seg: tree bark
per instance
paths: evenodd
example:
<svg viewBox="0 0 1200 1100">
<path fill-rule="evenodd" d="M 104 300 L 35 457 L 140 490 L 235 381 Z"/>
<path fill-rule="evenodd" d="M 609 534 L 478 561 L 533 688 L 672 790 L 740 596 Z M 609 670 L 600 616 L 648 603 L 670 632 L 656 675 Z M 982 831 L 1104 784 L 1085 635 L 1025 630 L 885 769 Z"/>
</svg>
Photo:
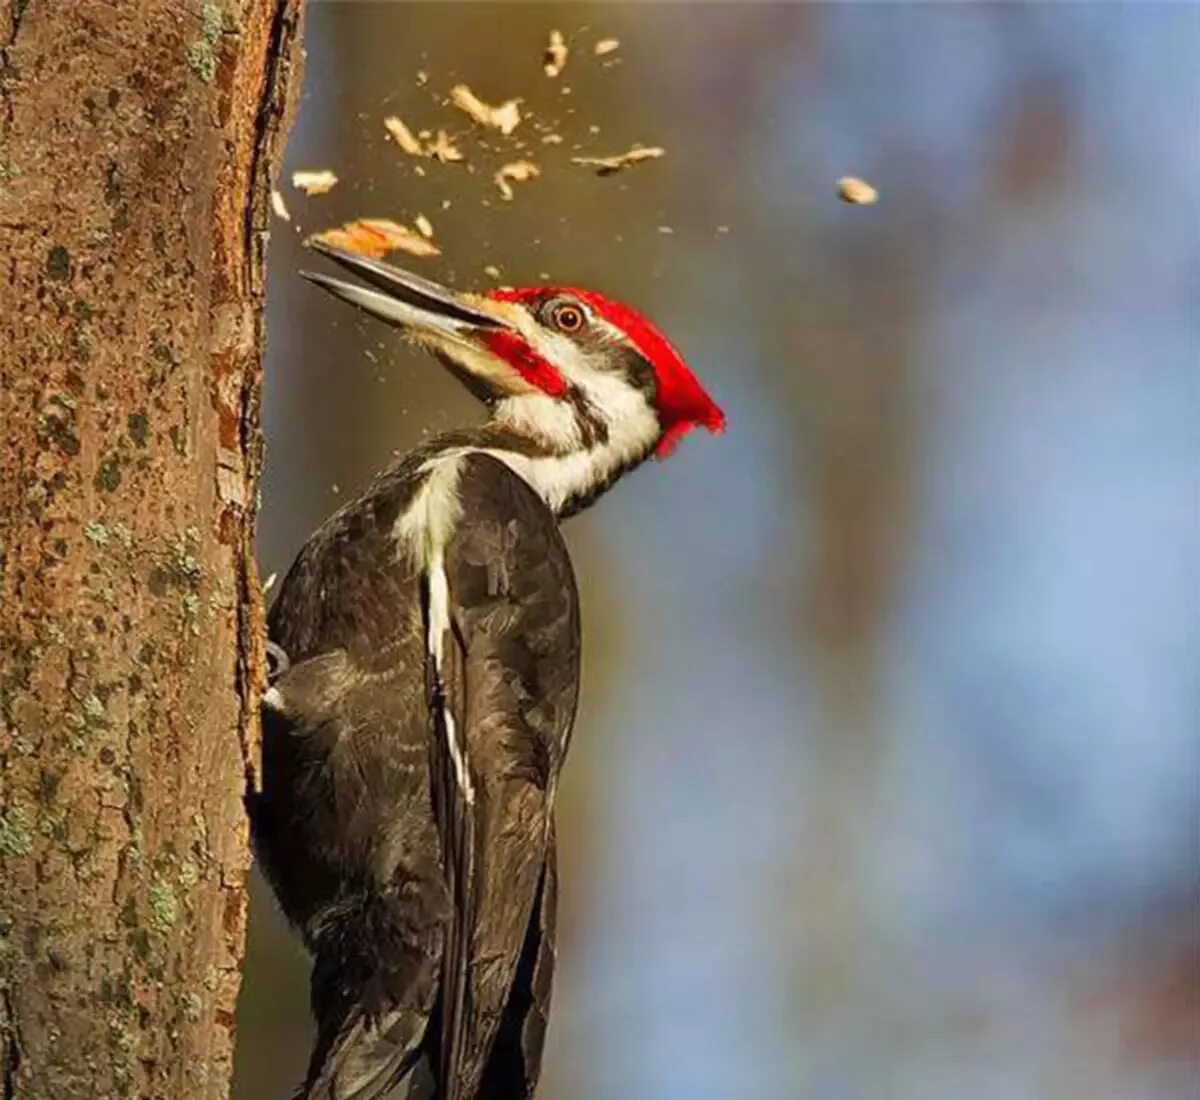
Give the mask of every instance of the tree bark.
<svg viewBox="0 0 1200 1100">
<path fill-rule="evenodd" d="M 262 606 L 251 547 L 262 445 L 259 430 L 264 252 L 271 174 L 298 78 L 299 0 L 0 0 L 0 655 L 0 1097 L 7 1100 L 138 1097 L 180 1100 L 227 1096 L 232 1062 L 232 1029 L 245 924 L 248 839 L 242 800 L 255 768 L 257 698 L 262 672 Z"/>
</svg>

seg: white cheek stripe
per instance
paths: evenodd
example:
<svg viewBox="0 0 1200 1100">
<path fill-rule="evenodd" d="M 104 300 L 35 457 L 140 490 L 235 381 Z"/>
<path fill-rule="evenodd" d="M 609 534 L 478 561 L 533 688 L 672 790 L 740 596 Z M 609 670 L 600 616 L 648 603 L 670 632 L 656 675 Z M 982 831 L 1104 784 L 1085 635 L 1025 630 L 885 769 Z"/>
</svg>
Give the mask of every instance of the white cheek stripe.
<svg viewBox="0 0 1200 1100">
<path fill-rule="evenodd" d="M 565 445 L 563 453 L 532 457 L 513 452 L 489 451 L 525 480 L 557 515 L 572 497 L 587 495 L 594 487 L 605 482 L 613 473 L 642 459 L 652 447 L 660 432 L 657 417 L 644 396 L 622 381 L 601 375 L 593 377 L 580 386 L 596 411 L 609 427 L 609 437 L 605 443 L 586 449 L 578 445 L 577 431 L 573 449 L 560 420 L 569 416 L 574 427 L 574 411 L 560 405 L 556 408 L 557 420 L 547 416 L 544 402 L 522 397 L 511 398 L 497 405 L 496 419 L 510 424 L 522 432 L 532 430 L 550 438 L 550 442 Z M 545 430 L 551 423 L 557 425 L 550 434 Z"/>
<path fill-rule="evenodd" d="M 443 698 L 443 666 L 445 639 L 451 629 L 450 594 L 444 559 L 446 546 L 461 515 L 461 505 L 457 492 L 460 453 L 453 453 L 431 461 L 426 467 L 427 476 L 410 506 L 397 521 L 394 531 L 404 550 L 428 579 L 428 617 L 426 643 L 438 686 L 438 703 L 457 784 L 467 805 L 475 802 L 475 792 L 466 755 L 465 745 L 460 739 L 456 723 Z"/>
</svg>

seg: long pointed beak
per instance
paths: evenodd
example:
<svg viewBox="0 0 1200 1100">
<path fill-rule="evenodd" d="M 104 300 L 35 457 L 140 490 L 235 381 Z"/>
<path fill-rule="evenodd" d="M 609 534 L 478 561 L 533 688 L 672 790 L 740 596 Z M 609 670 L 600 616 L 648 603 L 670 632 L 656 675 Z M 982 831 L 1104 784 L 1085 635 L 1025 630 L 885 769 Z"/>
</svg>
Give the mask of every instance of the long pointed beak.
<svg viewBox="0 0 1200 1100">
<path fill-rule="evenodd" d="M 390 324 L 405 329 L 418 339 L 423 335 L 461 339 L 473 330 L 506 327 L 503 320 L 475 306 L 456 293 L 432 281 L 382 262 L 317 241 L 310 241 L 309 246 L 358 276 L 375 289 L 337 279 L 319 273 L 301 271 L 302 276 L 333 295 Z"/>
</svg>

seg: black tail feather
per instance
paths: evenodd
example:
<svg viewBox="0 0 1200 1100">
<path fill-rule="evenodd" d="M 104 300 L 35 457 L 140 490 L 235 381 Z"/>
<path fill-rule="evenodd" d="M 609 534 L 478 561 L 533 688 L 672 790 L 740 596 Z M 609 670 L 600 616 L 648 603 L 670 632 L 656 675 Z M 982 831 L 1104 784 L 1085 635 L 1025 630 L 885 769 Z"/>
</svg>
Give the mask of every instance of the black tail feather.
<svg viewBox="0 0 1200 1100">
<path fill-rule="evenodd" d="M 297 1094 L 297 1100 L 424 1100 L 433 1093 L 421 1085 L 424 1078 L 432 1082 L 425 1045 L 436 992 L 440 944 L 418 935 L 396 899 L 373 896 L 328 920 L 314 939 L 315 956 L 311 985 L 312 1010 L 319 1027 L 305 1083 Z"/>
</svg>

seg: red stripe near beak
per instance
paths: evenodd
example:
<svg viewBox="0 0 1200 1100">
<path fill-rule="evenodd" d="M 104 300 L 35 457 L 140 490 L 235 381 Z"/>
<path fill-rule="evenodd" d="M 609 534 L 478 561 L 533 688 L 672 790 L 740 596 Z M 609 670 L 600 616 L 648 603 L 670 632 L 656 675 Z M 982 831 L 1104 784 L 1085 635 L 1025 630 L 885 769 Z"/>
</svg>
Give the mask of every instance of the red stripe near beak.
<svg viewBox="0 0 1200 1100">
<path fill-rule="evenodd" d="M 509 365 L 528 383 L 552 397 L 563 397 L 567 392 L 570 386 L 557 368 L 533 349 L 519 334 L 506 329 L 495 329 L 479 332 L 479 340 L 489 351 Z"/>
</svg>

